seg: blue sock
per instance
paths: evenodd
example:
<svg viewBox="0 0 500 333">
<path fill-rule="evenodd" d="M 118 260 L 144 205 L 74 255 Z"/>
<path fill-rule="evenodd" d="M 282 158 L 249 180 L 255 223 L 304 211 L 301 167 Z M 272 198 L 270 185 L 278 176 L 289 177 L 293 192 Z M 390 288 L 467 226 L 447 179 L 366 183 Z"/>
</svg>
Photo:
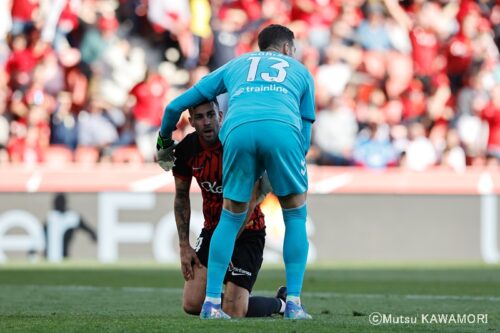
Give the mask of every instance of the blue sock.
<svg viewBox="0 0 500 333">
<path fill-rule="evenodd" d="M 301 292 L 306 265 L 309 245 L 307 237 L 306 227 L 307 211 L 307 205 L 305 204 L 299 207 L 290 209 L 283 209 L 283 216 L 286 230 L 283 248 L 283 254 L 286 272 L 286 276 L 288 295 L 289 296 L 299 297 Z"/>
<path fill-rule="evenodd" d="M 211 297 L 220 298 L 222 290 L 222 285 L 229 263 L 231 259 L 237 234 L 246 217 L 247 213 L 246 211 L 242 213 L 233 213 L 223 208 L 219 223 L 216 228 L 211 239 L 209 253 L 207 278 L 206 297 Z"/>
</svg>

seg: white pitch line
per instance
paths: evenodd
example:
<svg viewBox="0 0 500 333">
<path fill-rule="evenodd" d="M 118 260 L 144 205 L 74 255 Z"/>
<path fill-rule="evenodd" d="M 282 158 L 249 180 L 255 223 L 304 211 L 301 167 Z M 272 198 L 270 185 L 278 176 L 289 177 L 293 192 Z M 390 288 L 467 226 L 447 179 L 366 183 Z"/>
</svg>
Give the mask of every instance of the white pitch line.
<svg viewBox="0 0 500 333">
<path fill-rule="evenodd" d="M 484 262 L 491 264 L 500 263 L 500 253 L 497 246 L 498 242 L 497 232 L 498 210 L 497 196 L 494 191 L 494 183 L 490 173 L 488 172 L 483 172 L 479 178 L 477 185 L 478 191 L 481 195 L 480 198 L 480 245 L 481 243 L 480 251 Z"/>
<path fill-rule="evenodd" d="M 334 192 L 336 190 L 349 184 L 352 179 L 352 175 L 348 173 L 344 173 L 336 176 L 329 177 L 320 181 L 312 183 L 310 186 L 309 192 L 314 193 L 318 193 L 322 194 Z"/>
<path fill-rule="evenodd" d="M 483 301 L 500 302 L 500 296 L 473 296 L 451 295 L 440 295 L 418 294 L 386 294 L 346 293 L 324 292 L 304 292 L 303 294 L 308 296 L 319 297 L 334 297 L 357 298 L 402 298 L 410 300 L 446 300 L 469 301 Z"/>
<path fill-rule="evenodd" d="M 399 298 L 411 300 L 441 300 L 464 301 L 479 301 L 500 302 L 500 296 L 446 295 L 412 294 L 385 294 L 353 293 L 323 292 L 303 292 L 302 295 L 312 297 L 341 298 L 381 299 L 395 298 Z M 178 288 L 165 288 L 143 287 L 120 287 L 98 286 L 72 285 L 57 286 L 43 285 L 9 285 L 8 287 L 22 288 L 25 287 L 36 289 L 43 289 L 69 291 L 119 291 L 137 293 L 155 293 L 159 292 L 181 294 L 184 289 Z M 274 294 L 275 291 L 256 290 L 256 294 Z"/>
<path fill-rule="evenodd" d="M 171 183 L 174 179 L 171 174 L 162 173 L 162 174 L 157 175 L 146 178 L 130 183 L 129 189 L 134 192 L 151 192 Z"/>
</svg>

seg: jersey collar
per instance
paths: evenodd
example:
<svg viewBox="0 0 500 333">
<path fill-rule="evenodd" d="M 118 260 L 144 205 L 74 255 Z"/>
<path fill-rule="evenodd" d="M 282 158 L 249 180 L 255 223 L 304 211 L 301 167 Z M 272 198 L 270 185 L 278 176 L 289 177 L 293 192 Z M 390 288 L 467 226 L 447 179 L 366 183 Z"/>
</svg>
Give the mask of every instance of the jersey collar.
<svg viewBox="0 0 500 333">
<path fill-rule="evenodd" d="M 219 139 L 217 139 L 217 142 L 212 146 L 208 145 L 203 141 L 199 135 L 198 136 L 198 140 L 202 148 L 205 150 L 213 151 L 218 149 L 221 147 L 221 143 Z"/>
</svg>

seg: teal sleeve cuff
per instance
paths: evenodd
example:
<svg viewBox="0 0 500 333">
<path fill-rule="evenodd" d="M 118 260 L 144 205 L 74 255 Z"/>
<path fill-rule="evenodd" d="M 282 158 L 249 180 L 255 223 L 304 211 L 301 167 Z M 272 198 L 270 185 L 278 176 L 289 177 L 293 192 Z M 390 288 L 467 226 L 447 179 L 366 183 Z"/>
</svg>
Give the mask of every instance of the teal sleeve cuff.
<svg viewBox="0 0 500 333">
<path fill-rule="evenodd" d="M 312 126 L 312 122 L 308 121 L 310 120 L 303 119 L 302 122 L 302 131 L 301 131 L 304 141 L 304 152 L 306 155 L 310 147 L 311 140 Z"/>
</svg>

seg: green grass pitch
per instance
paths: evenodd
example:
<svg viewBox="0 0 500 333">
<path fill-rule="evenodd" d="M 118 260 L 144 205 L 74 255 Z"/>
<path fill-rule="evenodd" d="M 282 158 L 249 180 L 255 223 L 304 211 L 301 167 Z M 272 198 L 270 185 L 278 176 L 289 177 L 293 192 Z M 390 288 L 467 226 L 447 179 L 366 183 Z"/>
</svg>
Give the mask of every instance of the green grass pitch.
<svg viewBox="0 0 500 333">
<path fill-rule="evenodd" d="M 235 332 L 476 332 L 500 332 L 500 266 L 462 265 L 405 266 L 401 265 L 313 266 L 308 269 L 304 286 L 303 302 L 315 319 L 311 321 L 285 321 L 279 316 L 262 319 L 242 319 L 226 321 L 202 321 L 196 317 L 184 314 L 181 308 L 181 298 L 183 281 L 178 267 L 166 267 L 159 264 L 143 265 L 86 265 L 65 263 L 61 265 L 38 264 L 30 265 L 0 264 L 0 332 Z M 487 314 L 488 323 L 451 323 L 445 324 L 421 322 L 421 314 Z M 283 269 L 266 267 L 261 272 L 253 294 L 272 295 L 277 287 L 283 283 L 284 275 Z M 419 323 L 413 324 L 384 323 L 376 326 L 370 324 L 368 315 L 373 312 L 394 316 L 416 317 Z"/>
</svg>

